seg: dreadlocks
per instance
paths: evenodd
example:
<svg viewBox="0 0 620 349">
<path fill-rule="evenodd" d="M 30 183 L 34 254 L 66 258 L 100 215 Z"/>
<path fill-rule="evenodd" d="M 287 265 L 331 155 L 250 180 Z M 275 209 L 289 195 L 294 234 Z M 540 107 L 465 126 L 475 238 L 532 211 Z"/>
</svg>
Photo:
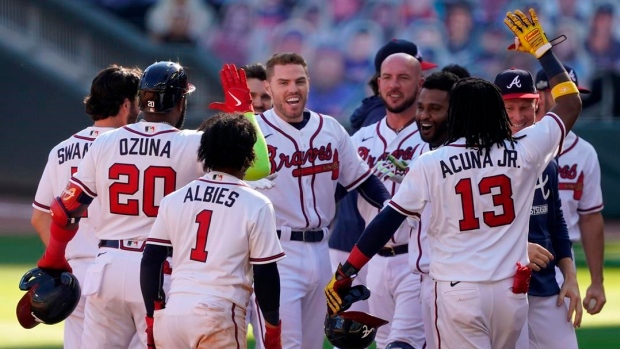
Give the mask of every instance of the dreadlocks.
<svg viewBox="0 0 620 349">
<path fill-rule="evenodd" d="M 448 113 L 448 137 L 445 144 L 451 143 L 462 137 L 466 138 L 466 147 L 484 149 L 488 152 L 492 145 L 496 144 L 500 147 L 504 146 L 507 139 L 513 146 L 515 141 L 512 135 L 509 118 L 505 109 L 500 90 L 490 82 L 479 78 L 465 78 L 458 81 L 454 86 L 450 95 L 450 101 Z"/>
</svg>

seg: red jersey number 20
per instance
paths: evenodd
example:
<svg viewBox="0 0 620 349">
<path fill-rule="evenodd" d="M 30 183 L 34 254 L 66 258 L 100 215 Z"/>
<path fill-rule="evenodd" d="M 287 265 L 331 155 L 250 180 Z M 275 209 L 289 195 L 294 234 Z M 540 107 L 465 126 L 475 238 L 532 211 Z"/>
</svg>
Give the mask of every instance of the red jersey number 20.
<svg viewBox="0 0 620 349">
<path fill-rule="evenodd" d="M 497 176 L 485 177 L 479 182 L 476 189 L 472 186 L 472 182 L 470 178 L 464 178 L 459 181 L 455 187 L 455 193 L 461 196 L 461 204 L 463 212 L 463 218 L 459 222 L 459 226 L 461 231 L 475 230 L 480 228 L 480 219 L 476 215 L 474 205 L 473 190 L 477 189 L 480 195 L 491 195 L 492 200 L 494 207 L 501 207 L 502 213 L 496 215 L 495 211 L 484 211 L 482 215 L 482 219 L 485 224 L 490 227 L 496 227 L 511 224 L 515 218 L 514 203 L 511 182 L 510 178 L 504 175 L 495 175 Z M 493 188 L 500 189 L 493 193 Z"/>
<path fill-rule="evenodd" d="M 150 166 L 141 172 L 135 164 L 120 164 L 118 163 L 111 166 L 109 170 L 109 178 L 113 180 L 120 180 L 109 185 L 109 190 L 110 212 L 116 214 L 136 216 L 140 214 L 140 208 L 147 217 L 156 217 L 159 209 L 159 203 L 155 200 L 156 185 L 163 185 L 163 196 L 167 195 L 175 190 L 176 182 L 176 173 L 172 167 Z M 126 196 L 130 196 L 140 192 L 138 199 L 125 199 L 125 203 L 121 202 L 121 195 Z M 139 187 L 142 182 L 142 188 Z"/>
</svg>

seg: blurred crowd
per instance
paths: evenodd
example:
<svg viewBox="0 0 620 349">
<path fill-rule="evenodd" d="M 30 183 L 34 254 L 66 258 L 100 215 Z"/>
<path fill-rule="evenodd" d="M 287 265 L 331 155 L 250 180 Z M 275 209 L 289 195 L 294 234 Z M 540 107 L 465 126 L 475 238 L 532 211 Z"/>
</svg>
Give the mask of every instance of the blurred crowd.
<svg viewBox="0 0 620 349">
<path fill-rule="evenodd" d="M 334 116 L 344 122 L 355 105 L 370 91 L 366 83 L 374 73 L 373 59 L 378 48 L 393 38 L 405 38 L 419 45 L 424 60 L 443 66 L 454 62 L 467 67 L 472 74 L 492 81 L 499 71 L 513 66 L 536 72 L 539 64 L 525 55 L 509 52 L 505 49 L 514 39 L 503 23 L 506 11 L 535 7 L 550 39 L 564 34 L 567 40 L 553 49 L 561 61 L 575 69 L 583 85 L 594 87 L 590 101 L 584 101 L 584 106 L 594 105 L 604 97 L 600 89 L 613 89 L 616 99 L 620 100 L 620 2 L 608 0 L 579 1 L 573 0 L 312 0 L 82 0 L 92 2 L 135 24 L 156 42 L 190 45 L 214 55 L 223 62 L 241 65 L 256 62 L 263 62 L 275 52 L 290 51 L 301 53 L 308 60 L 312 85 L 308 108 Z M 620 117 L 620 102 L 608 111 Z"/>
</svg>

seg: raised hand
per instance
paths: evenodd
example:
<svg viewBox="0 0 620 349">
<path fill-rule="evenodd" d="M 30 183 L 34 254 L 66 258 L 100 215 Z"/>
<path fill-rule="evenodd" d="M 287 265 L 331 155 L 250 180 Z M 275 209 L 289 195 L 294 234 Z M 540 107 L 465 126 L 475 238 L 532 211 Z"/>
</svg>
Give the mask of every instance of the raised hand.
<svg viewBox="0 0 620 349">
<path fill-rule="evenodd" d="M 529 9 L 530 19 L 524 13 L 517 9 L 514 13 L 508 12 L 504 21 L 504 22 L 517 38 L 515 41 L 514 49 L 523 52 L 527 52 L 539 58 L 552 47 L 552 45 L 547 38 L 540 24 L 536 13 L 534 9 Z"/>
<path fill-rule="evenodd" d="M 237 69 L 234 64 L 225 64 L 220 73 L 220 77 L 225 97 L 225 102 L 214 102 L 209 105 L 210 109 L 218 110 L 229 113 L 237 112 L 244 114 L 248 112 L 253 112 L 252 101 L 245 72 L 243 69 Z"/>
</svg>

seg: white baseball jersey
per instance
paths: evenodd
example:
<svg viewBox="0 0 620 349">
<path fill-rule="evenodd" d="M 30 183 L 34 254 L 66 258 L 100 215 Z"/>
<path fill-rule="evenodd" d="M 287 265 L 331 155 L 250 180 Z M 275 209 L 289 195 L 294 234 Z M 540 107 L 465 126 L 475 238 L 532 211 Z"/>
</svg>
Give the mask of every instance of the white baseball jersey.
<svg viewBox="0 0 620 349">
<path fill-rule="evenodd" d="M 429 229 L 432 213 L 432 205 L 427 205 L 420 215 L 420 219 L 407 218 L 407 222 L 413 229 L 412 237 L 409 239 L 408 250 L 409 266 L 411 271 L 415 274 L 429 274 L 430 258 L 430 249 L 428 239 L 427 230 Z M 418 157 L 431 149 L 428 143 L 423 143 L 417 150 L 413 161 L 408 164 L 410 168 Z"/>
<path fill-rule="evenodd" d="M 378 122 L 372 125 L 367 126 L 361 129 L 352 136 L 352 141 L 362 159 L 367 162 L 370 168 L 374 168 L 377 162 L 387 160 L 388 155 L 392 154 L 396 159 L 405 161 L 409 164 L 419 153 L 419 149 L 425 143 L 421 140 L 416 124 L 412 123 L 398 133 L 389 128 L 387 124 L 387 119 L 383 118 Z M 398 229 L 386 245 L 390 246 L 406 244 L 409 242 L 411 236 L 415 229 L 405 221 Z M 358 209 L 367 225 L 381 210 L 373 206 L 360 196 L 358 196 Z M 386 178 L 382 181 L 392 197 L 401 185 Z M 405 175 L 405 171 L 394 169 L 397 175 Z"/>
<path fill-rule="evenodd" d="M 569 132 L 564 141 L 564 149 L 557 158 L 558 164 L 560 197 L 564 215 L 568 228 L 569 236 L 572 242 L 581 240 L 579 225 L 578 226 L 579 215 L 592 213 L 601 211 L 604 207 L 600 183 L 601 175 L 600 167 L 596 151 L 592 145 L 579 137 L 574 132 Z"/>
<path fill-rule="evenodd" d="M 147 243 L 174 247 L 173 260 L 174 270 L 169 294 L 186 293 L 204 295 L 211 295 L 227 299 L 245 308 L 249 299 L 252 288 L 253 276 L 251 264 L 265 264 L 284 259 L 284 254 L 276 233 L 274 212 L 272 204 L 265 196 L 246 185 L 242 180 L 222 172 L 211 172 L 162 199 L 158 216 L 150 232 Z"/>
<path fill-rule="evenodd" d="M 419 217 L 427 203 L 431 204 L 433 213 L 428 231 L 432 260 L 429 273 L 435 280 L 479 282 L 503 280 L 515 276 L 516 263 L 527 264 L 527 235 L 530 213 L 536 180 L 551 159 L 566 133 L 563 122 L 554 113 L 549 113 L 539 122 L 519 133 L 524 136 L 513 147 L 509 144 L 501 148 L 494 146 L 488 152 L 466 147 L 463 139 L 422 155 L 413 165 L 389 205 L 404 215 Z"/>
<path fill-rule="evenodd" d="M 98 239 L 117 240 L 146 240 L 150 229 L 157 215 L 159 203 L 164 196 L 204 174 L 201 163 L 197 161 L 197 151 L 202 133 L 190 130 L 179 130 L 165 123 L 139 122 L 106 133 L 97 138 L 79 166 L 71 181 L 82 188 L 89 195 L 99 200 L 102 224 L 97 227 L 95 234 Z"/>
<path fill-rule="evenodd" d="M 348 190 L 353 190 L 371 175 L 370 169 L 359 157 L 346 131 L 334 118 L 307 110 L 304 113 L 310 113 L 310 118 L 306 126 L 299 130 L 281 119 L 271 109 L 260 115 L 257 119 L 267 142 L 272 172 L 279 172 L 275 187 L 263 192 L 272 202 L 277 213 L 276 220 L 277 227 L 289 227 L 295 229 L 320 228 L 329 226 L 334 216 L 336 207 L 334 197 L 338 182 Z"/>
<path fill-rule="evenodd" d="M 51 204 L 56 197 L 61 195 L 71 177 L 77 170 L 78 166 L 87 153 L 94 140 L 101 134 L 115 128 L 90 126 L 77 133 L 55 146 L 49 153 L 48 160 L 38 186 L 32 206 L 36 209 L 49 213 Z M 98 241 L 94 234 L 96 223 L 100 216 L 98 202 L 94 201 L 81 218 L 78 232 L 67 246 L 65 256 L 68 260 L 76 258 L 95 257 L 98 249 L 97 245 Z"/>
</svg>

